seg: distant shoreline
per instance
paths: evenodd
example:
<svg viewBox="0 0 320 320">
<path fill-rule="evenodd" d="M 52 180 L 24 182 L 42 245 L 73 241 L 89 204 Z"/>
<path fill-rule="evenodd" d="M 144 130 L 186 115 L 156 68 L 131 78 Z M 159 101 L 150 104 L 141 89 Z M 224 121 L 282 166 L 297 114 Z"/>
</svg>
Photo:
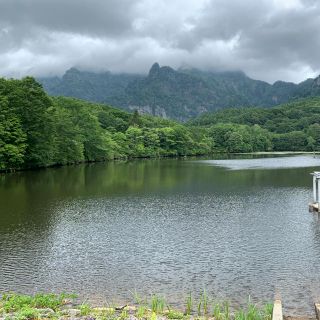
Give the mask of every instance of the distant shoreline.
<svg viewBox="0 0 320 320">
<path fill-rule="evenodd" d="M 77 166 L 83 164 L 87 164 L 106 163 L 123 161 L 156 160 L 172 159 L 195 158 L 208 157 L 216 155 L 227 155 L 225 156 L 232 155 L 297 155 L 301 154 L 312 155 L 320 155 L 320 151 L 310 152 L 312 151 L 262 151 L 260 152 L 232 153 L 220 152 L 216 152 L 211 154 L 195 155 L 184 155 L 179 156 L 177 155 L 170 156 L 148 157 L 139 157 L 117 158 L 108 160 L 86 161 L 81 161 L 74 163 L 60 164 L 56 164 L 45 166 L 34 167 L 20 168 L 12 170 L 0 170 L 0 175 L 17 172 L 34 171 L 43 170 L 53 168 L 60 168 L 64 167 Z"/>
<path fill-rule="evenodd" d="M 316 152 L 308 151 L 262 151 L 260 152 L 256 152 L 238 153 L 231 153 L 229 154 L 246 155 L 244 154 L 251 155 L 281 155 L 298 154 L 320 154 L 320 151 L 314 151 Z"/>
</svg>

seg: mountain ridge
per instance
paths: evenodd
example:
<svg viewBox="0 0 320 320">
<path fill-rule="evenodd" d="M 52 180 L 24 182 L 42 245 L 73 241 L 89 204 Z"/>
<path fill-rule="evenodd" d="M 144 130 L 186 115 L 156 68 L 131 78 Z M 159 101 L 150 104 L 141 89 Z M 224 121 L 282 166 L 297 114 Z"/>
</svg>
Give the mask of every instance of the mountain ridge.
<svg viewBox="0 0 320 320">
<path fill-rule="evenodd" d="M 279 80 L 271 84 L 261 80 L 256 80 L 249 77 L 242 71 L 203 71 L 195 68 L 187 69 L 174 69 L 168 66 L 161 66 L 155 62 L 151 67 L 147 75 L 130 74 L 126 73 L 117 74 L 109 72 L 98 73 L 86 71 L 81 71 L 75 68 L 68 69 L 61 78 L 57 77 L 38 78 L 47 93 L 54 96 L 69 96 L 94 102 L 105 103 L 129 111 L 137 110 L 143 114 L 147 113 L 165 118 L 171 118 L 181 121 L 185 121 L 204 113 L 230 107 L 241 107 L 248 106 L 269 107 L 291 101 L 296 98 L 320 95 L 320 76 L 314 79 L 310 78 L 297 84 Z"/>
</svg>

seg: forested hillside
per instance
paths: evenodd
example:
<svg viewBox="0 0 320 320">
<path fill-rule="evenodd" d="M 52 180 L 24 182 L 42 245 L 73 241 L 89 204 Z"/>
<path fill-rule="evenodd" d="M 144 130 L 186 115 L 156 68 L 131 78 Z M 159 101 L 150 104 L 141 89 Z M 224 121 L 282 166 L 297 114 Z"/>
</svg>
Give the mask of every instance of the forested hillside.
<svg viewBox="0 0 320 320">
<path fill-rule="evenodd" d="M 145 157 L 200 155 L 223 152 L 286 151 L 307 151 L 320 150 L 320 98 L 307 99 L 272 108 L 244 108 L 230 109 L 203 115 L 184 126 L 174 121 L 147 115 L 141 115 L 137 112 L 130 113 L 105 105 L 92 103 L 72 98 L 58 97 L 49 97 L 33 78 L 29 77 L 20 80 L 10 80 L 0 79 L 0 170 L 9 170 L 96 161 Z"/>
<path fill-rule="evenodd" d="M 320 97 L 315 98 L 301 99 L 294 102 L 271 108 L 231 108 L 211 113 L 204 114 L 198 118 L 189 122 L 189 125 L 204 128 L 215 137 L 215 150 L 234 152 L 249 152 L 263 149 L 277 151 L 307 151 L 320 150 Z"/>
<path fill-rule="evenodd" d="M 212 151 L 212 143 L 204 133 L 165 119 L 148 116 L 140 116 L 136 111 L 132 114 L 103 105 L 90 103 L 72 98 L 51 98 L 43 90 L 40 84 L 30 77 L 19 80 L 10 80 L 0 79 L 0 170 L 6 170 L 68 164 L 88 161 L 101 161 L 115 159 L 125 159 L 131 157 L 150 157 L 206 154 Z"/>
<path fill-rule="evenodd" d="M 320 78 L 308 79 L 300 84 L 278 81 L 271 85 L 267 82 L 251 79 L 242 72 L 220 72 L 202 71 L 195 69 L 183 69 L 175 70 L 167 66 L 160 67 L 158 63 L 154 63 L 147 76 L 122 74 L 84 72 L 73 68 L 67 71 L 63 77 L 45 78 L 39 79 L 48 93 L 55 96 L 69 96 L 96 102 L 104 103 L 127 110 L 136 110 L 140 112 L 183 121 L 204 113 L 230 107 L 257 106 L 269 107 L 290 101 L 296 98 L 320 95 Z"/>
</svg>

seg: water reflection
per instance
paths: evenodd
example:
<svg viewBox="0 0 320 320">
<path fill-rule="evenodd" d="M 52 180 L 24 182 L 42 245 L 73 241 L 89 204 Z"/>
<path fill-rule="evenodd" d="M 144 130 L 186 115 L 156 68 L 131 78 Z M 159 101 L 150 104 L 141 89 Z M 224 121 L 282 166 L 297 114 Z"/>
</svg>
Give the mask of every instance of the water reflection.
<svg viewBox="0 0 320 320">
<path fill-rule="evenodd" d="M 244 304 L 249 294 L 254 301 L 271 301 L 275 294 L 282 295 L 288 312 L 298 314 L 312 311 L 312 300 L 320 296 L 318 285 L 320 272 L 320 223 L 316 216 L 307 212 L 307 205 L 311 195 L 311 179 L 309 173 L 317 167 L 296 168 L 237 170 L 230 170 L 187 160 L 155 160 L 86 165 L 13 174 L 0 177 L 0 291 L 14 290 L 23 292 L 48 291 L 72 291 L 96 301 L 124 300 L 131 297 L 129 290 L 136 290 L 144 295 L 153 292 L 165 294 L 171 303 L 177 303 L 190 291 L 197 294 L 204 288 L 218 299 L 228 298 L 234 304 Z"/>
</svg>

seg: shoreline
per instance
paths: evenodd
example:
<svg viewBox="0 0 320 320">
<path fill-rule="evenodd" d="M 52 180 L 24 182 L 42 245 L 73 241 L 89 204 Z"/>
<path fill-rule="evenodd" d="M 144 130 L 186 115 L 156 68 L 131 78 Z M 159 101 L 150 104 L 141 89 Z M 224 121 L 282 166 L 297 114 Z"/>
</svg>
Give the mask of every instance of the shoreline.
<svg viewBox="0 0 320 320">
<path fill-rule="evenodd" d="M 141 297 L 135 293 L 134 299 L 133 303 L 120 306 L 114 305 L 107 305 L 93 306 L 86 302 L 80 302 L 75 294 L 35 294 L 34 296 L 11 293 L 0 295 L 0 320 L 38 320 L 42 319 L 65 320 L 284 320 L 313 320 L 317 318 L 319 305 L 315 304 L 315 315 L 282 315 L 282 305 L 280 300 L 276 300 L 272 303 L 268 303 L 258 306 L 249 300 L 247 306 L 243 308 L 234 308 L 227 302 L 215 302 L 203 291 L 199 298 L 195 299 L 190 295 L 186 298 L 183 309 L 173 308 L 167 304 L 164 297 L 153 294 L 149 300 Z"/>
<path fill-rule="evenodd" d="M 316 152 L 310 151 L 259 151 L 261 152 L 257 152 L 239 153 L 233 153 L 231 154 L 244 155 L 281 155 L 299 154 L 315 154 L 313 155 L 319 154 L 320 156 L 320 151 L 314 151 Z"/>
<path fill-rule="evenodd" d="M 259 152 L 235 153 L 217 152 L 213 154 L 185 155 L 180 156 L 176 155 L 169 156 L 149 157 L 140 157 L 120 158 L 92 161 L 80 161 L 75 163 L 59 164 L 55 164 L 44 166 L 13 169 L 0 170 L 0 176 L 7 174 L 21 172 L 27 172 L 58 168 L 69 167 L 83 165 L 97 164 L 102 163 L 123 162 L 145 160 L 164 160 L 175 159 L 198 158 L 219 156 L 223 155 L 230 156 L 237 155 L 235 156 L 248 155 L 304 155 L 302 154 L 311 155 L 320 155 L 320 151 L 311 152 L 309 151 L 263 151 Z"/>
</svg>

